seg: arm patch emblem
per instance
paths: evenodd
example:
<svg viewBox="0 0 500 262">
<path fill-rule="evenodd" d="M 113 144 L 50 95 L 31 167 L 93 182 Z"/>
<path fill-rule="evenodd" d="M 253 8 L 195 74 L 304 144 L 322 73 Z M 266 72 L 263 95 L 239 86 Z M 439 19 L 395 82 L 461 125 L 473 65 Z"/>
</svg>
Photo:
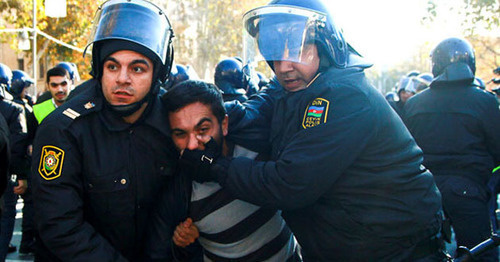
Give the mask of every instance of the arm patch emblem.
<svg viewBox="0 0 500 262">
<path fill-rule="evenodd" d="M 46 180 L 52 180 L 57 178 L 61 175 L 62 167 L 64 159 L 64 151 L 54 146 L 47 145 L 42 148 L 42 152 L 38 170 L 41 176 Z"/>
<path fill-rule="evenodd" d="M 315 98 L 306 108 L 302 124 L 303 128 L 305 129 L 317 126 L 323 123 L 326 123 L 328 115 L 329 105 L 329 101 L 325 99 L 321 98 Z"/>
</svg>

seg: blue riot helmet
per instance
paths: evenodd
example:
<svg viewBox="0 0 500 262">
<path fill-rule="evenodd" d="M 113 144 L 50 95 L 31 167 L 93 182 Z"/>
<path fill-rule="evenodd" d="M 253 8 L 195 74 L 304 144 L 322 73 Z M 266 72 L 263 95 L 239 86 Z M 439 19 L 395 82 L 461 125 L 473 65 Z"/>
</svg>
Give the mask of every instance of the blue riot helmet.
<svg viewBox="0 0 500 262">
<path fill-rule="evenodd" d="M 416 70 L 413 70 L 409 72 L 405 75 L 408 77 L 415 77 L 419 75 L 420 73 L 420 72 Z"/>
<path fill-rule="evenodd" d="M 393 91 L 390 91 L 386 93 L 385 97 L 387 101 L 391 102 L 395 102 L 399 101 L 399 97 L 397 93 Z"/>
<path fill-rule="evenodd" d="M 153 61 L 155 67 L 154 74 L 154 79 L 159 79 L 162 83 L 167 79 L 171 69 L 173 58 L 173 47 L 172 42 L 173 34 L 173 30 L 168 18 L 163 10 L 150 2 L 142 0 L 109 0 L 102 4 L 97 11 L 93 25 L 90 41 L 85 50 L 92 44 L 92 75 L 97 78 L 100 78 L 102 73 L 102 61 L 105 57 L 113 52 L 120 50 L 135 50 L 140 47 L 141 52 Z M 112 41 L 112 45 L 106 46 L 106 43 Z"/>
<path fill-rule="evenodd" d="M 65 69 L 69 74 L 70 78 L 73 82 L 75 84 L 79 82 L 80 81 L 80 77 L 76 64 L 69 62 L 60 62 L 55 66 L 57 67 L 61 67 Z"/>
<path fill-rule="evenodd" d="M 416 88 L 415 88 L 417 93 L 418 93 L 429 87 L 430 83 L 432 82 L 433 78 L 432 74 L 428 73 L 422 73 L 415 77 L 415 79 L 417 82 Z"/>
<path fill-rule="evenodd" d="M 20 96 L 24 89 L 28 87 L 33 84 L 34 84 L 34 80 L 25 72 L 21 70 L 13 70 L 12 73 L 13 74 L 11 88 L 11 94 L 14 96 Z"/>
<path fill-rule="evenodd" d="M 261 89 L 269 84 L 269 79 L 262 73 L 257 71 L 257 74 L 259 78 L 259 90 Z"/>
<path fill-rule="evenodd" d="M 199 80 L 199 77 L 195 70 L 190 65 L 186 66 L 179 64 L 174 65 L 172 68 L 171 74 L 170 74 L 166 83 L 165 87 L 167 90 L 176 85 L 184 81 L 189 80 Z"/>
<path fill-rule="evenodd" d="M 244 15 L 244 63 L 251 63 L 261 60 L 266 60 L 273 69 L 272 61 L 288 61 L 307 64 L 312 61 L 313 56 L 308 55 L 311 50 L 311 44 L 316 44 L 320 58 L 320 70 L 332 66 L 343 68 L 357 66 L 365 68 L 372 65 L 363 62 L 360 56 L 345 40 L 341 31 L 333 21 L 333 17 L 322 0 L 273 0 L 267 5 L 251 10 Z"/>
<path fill-rule="evenodd" d="M 217 87 L 223 92 L 223 97 L 225 101 L 234 100 L 238 100 L 241 102 L 246 100 L 246 92 L 244 80 L 243 66 L 241 61 L 235 58 L 228 58 L 226 59 L 220 60 L 216 66 L 214 76 L 214 82 Z"/>
<path fill-rule="evenodd" d="M 154 4 L 144 0 L 108 0 L 100 6 L 96 14 L 89 43 L 85 50 L 92 44 L 92 69 L 91 73 L 94 78 L 101 80 L 104 60 L 110 55 L 121 50 L 130 50 L 142 54 L 151 60 L 153 64 L 153 73 L 152 84 L 148 93 L 142 100 L 126 105 L 108 105 L 111 110 L 118 115 L 123 117 L 128 116 L 140 109 L 143 104 L 157 96 L 160 91 L 160 87 L 167 79 L 170 72 L 173 59 L 173 48 L 172 44 L 173 32 L 171 25 L 165 12 Z"/>
<path fill-rule="evenodd" d="M 416 85 L 418 81 L 415 80 L 415 77 L 412 77 L 405 76 L 401 77 L 399 82 L 397 86 L 397 93 L 399 96 L 401 92 L 404 91 L 415 94 L 417 92 L 416 89 Z"/>
<path fill-rule="evenodd" d="M 432 68 L 432 73 L 436 82 L 457 81 L 463 81 L 471 83 L 474 79 L 476 69 L 475 62 L 475 54 L 471 44 L 467 40 L 459 38 L 449 38 L 440 42 L 431 52 Z"/>
<path fill-rule="evenodd" d="M 13 75 L 11 70 L 7 65 L 0 63 L 0 83 L 5 91 L 10 91 L 11 84 L 12 78 Z"/>
</svg>

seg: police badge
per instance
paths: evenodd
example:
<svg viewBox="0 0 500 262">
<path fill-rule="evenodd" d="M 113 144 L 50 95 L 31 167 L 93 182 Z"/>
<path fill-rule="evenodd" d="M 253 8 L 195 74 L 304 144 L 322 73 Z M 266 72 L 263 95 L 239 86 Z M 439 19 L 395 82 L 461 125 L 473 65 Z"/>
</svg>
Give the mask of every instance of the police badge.
<svg viewBox="0 0 500 262">
<path fill-rule="evenodd" d="M 42 148 L 42 152 L 38 171 L 42 177 L 46 180 L 52 180 L 60 176 L 61 174 L 64 157 L 64 151 L 54 146 L 47 145 Z"/>
<path fill-rule="evenodd" d="M 302 125 L 304 129 L 305 129 L 317 126 L 321 124 L 322 123 L 326 123 L 328 114 L 329 106 L 329 101 L 325 99 L 321 98 L 316 98 L 307 106 L 305 112 Z"/>
</svg>

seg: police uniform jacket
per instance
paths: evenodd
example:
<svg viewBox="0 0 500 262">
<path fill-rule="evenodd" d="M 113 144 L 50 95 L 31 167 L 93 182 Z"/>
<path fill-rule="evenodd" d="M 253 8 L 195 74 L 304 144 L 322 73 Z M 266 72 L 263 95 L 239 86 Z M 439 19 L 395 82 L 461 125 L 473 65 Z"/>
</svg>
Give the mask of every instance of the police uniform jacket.
<svg viewBox="0 0 500 262">
<path fill-rule="evenodd" d="M 500 129 L 500 112 L 498 103 L 494 96 L 469 84 L 433 82 L 430 88 L 409 99 L 406 108 L 406 123 L 424 153 L 424 165 L 430 169 L 435 176 L 449 175 L 462 177 L 473 181 L 484 190 L 494 168 L 500 164 L 500 137 L 498 133 Z"/>
<path fill-rule="evenodd" d="M 3 99 L 0 99 L 0 114 L 2 114 L 8 124 L 9 130 L 9 141 L 11 158 L 10 167 L 10 174 L 16 174 L 19 179 L 26 179 L 29 171 L 27 160 L 25 157 L 27 151 L 28 141 L 27 125 L 23 107 L 12 101 Z"/>
<path fill-rule="evenodd" d="M 223 186 L 239 198 L 258 205 L 282 209 L 282 214 L 301 246 L 305 261 L 375 261 L 402 260 L 409 255 L 403 253 L 416 243 L 437 233 L 440 225 L 441 201 L 439 192 L 430 173 L 422 167 L 422 153 L 398 116 L 380 93 L 369 84 L 361 69 L 354 68 L 341 70 L 332 68 L 322 74 L 306 89 L 295 92 L 283 92 L 282 96 L 276 99 L 272 115 L 270 138 L 273 162 L 257 162 L 244 158 L 236 158 L 232 160 Z"/>
<path fill-rule="evenodd" d="M 162 186 L 167 183 L 177 157 L 169 136 L 168 127 L 159 99 L 155 98 L 138 121 L 133 124 L 125 123 L 105 106 L 101 88 L 95 85 L 57 109 L 44 120 L 36 134 L 32 165 L 35 214 L 38 231 L 43 242 L 52 253 L 62 260 L 83 261 L 104 261 L 139 260 L 144 233 L 148 223 L 148 215 Z"/>
</svg>

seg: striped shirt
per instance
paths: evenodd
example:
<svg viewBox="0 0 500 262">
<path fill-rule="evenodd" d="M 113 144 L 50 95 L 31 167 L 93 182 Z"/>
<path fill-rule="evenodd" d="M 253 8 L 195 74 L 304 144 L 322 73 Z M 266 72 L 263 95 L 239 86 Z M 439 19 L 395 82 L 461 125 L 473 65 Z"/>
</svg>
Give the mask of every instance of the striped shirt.
<svg viewBox="0 0 500 262">
<path fill-rule="evenodd" d="M 193 220 L 200 233 L 199 241 L 204 250 L 204 261 L 301 261 L 299 256 L 297 243 L 292 233 L 277 210 L 266 209 L 234 198 L 218 184 L 213 182 L 199 183 L 193 181 L 189 215 Z M 235 155 L 241 155 L 241 148 L 235 151 Z"/>
</svg>

